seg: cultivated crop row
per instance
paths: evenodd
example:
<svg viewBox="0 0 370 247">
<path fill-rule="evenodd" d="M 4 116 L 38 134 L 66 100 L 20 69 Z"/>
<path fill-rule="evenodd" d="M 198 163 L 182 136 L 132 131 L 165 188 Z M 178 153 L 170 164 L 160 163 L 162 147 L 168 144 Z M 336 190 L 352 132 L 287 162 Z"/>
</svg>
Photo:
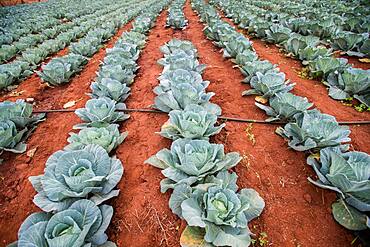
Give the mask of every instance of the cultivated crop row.
<svg viewBox="0 0 370 247">
<path fill-rule="evenodd" d="M 365 30 L 363 34 L 339 32 L 340 28 L 333 23 L 337 18 L 339 23 L 345 24 L 336 14 L 319 21 L 313 20 L 317 25 L 312 25 L 305 23 L 305 18 L 296 18 L 287 14 L 280 14 L 259 8 L 249 8 L 253 5 L 248 1 L 210 1 L 218 6 L 238 25 L 258 37 L 279 45 L 291 56 L 301 60 L 303 65 L 306 65 L 310 76 L 322 80 L 323 84 L 329 87 L 329 96 L 337 100 L 347 100 L 351 98 L 355 98 L 361 102 L 358 109 L 366 109 L 370 107 L 370 71 L 351 67 L 346 58 L 335 58 L 331 49 L 326 48 L 315 30 L 310 30 L 309 28 L 317 29 L 323 32 L 328 31 L 326 38 L 330 40 L 331 44 L 334 49 L 340 49 L 345 51 L 350 55 L 359 55 L 359 52 L 351 52 L 354 50 L 360 50 L 362 55 L 370 54 L 370 47 L 369 30 Z M 307 30 L 304 32 L 300 31 L 300 21 L 302 20 Z M 363 25 L 368 28 L 369 22 L 365 21 Z M 319 25 L 328 25 L 326 28 Z M 332 28 L 335 31 L 329 32 Z M 255 18 L 257 14 L 260 18 Z"/>
<path fill-rule="evenodd" d="M 79 246 L 117 246 L 109 240 L 105 232 L 109 225 L 113 214 L 113 207 L 102 203 L 118 195 L 119 190 L 114 189 L 121 179 L 123 174 L 123 167 L 121 161 L 108 155 L 127 137 L 127 132 L 120 134 L 116 123 L 128 119 L 130 116 L 120 111 L 126 108 L 123 102 L 129 94 L 128 85 L 133 82 L 135 72 L 138 68 L 136 61 L 142 48 L 144 47 L 147 34 L 159 13 L 168 5 L 168 1 L 161 1 L 150 7 L 134 21 L 132 30 L 123 34 L 112 49 L 108 51 L 95 82 L 91 84 L 92 91 L 91 95 L 92 99 L 88 100 L 85 107 L 74 111 L 84 123 L 75 125 L 73 129 L 80 129 L 79 133 L 71 133 L 68 139 L 69 144 L 63 149 L 52 154 L 46 162 L 44 174 L 28 178 L 37 192 L 33 201 L 43 212 L 33 213 L 22 224 L 18 233 L 18 242 L 11 245 L 18 246 L 64 246 L 68 245 Z M 101 74 L 105 67 L 112 66 L 114 64 L 120 67 L 112 74 Z M 114 76 L 128 73 L 127 80 L 120 80 Z"/>
<path fill-rule="evenodd" d="M 54 46 L 60 47 L 57 51 L 68 45 L 71 40 L 67 39 L 70 35 L 73 38 L 81 38 L 92 26 L 96 25 L 98 20 L 102 20 L 104 15 L 123 6 L 122 4 L 110 4 L 106 2 L 97 3 L 93 4 L 86 8 L 81 6 L 81 2 L 77 4 L 65 6 L 59 6 L 59 4 L 53 4 L 48 8 L 44 9 L 40 6 L 37 13 L 27 9 L 27 19 L 23 20 L 22 16 L 24 9 L 20 7 L 13 7 L 16 9 L 21 8 L 23 12 L 17 13 L 3 9 L 5 16 L 9 18 L 3 22 L 3 28 L 1 38 L 2 41 L 0 51 L 0 61 L 3 62 L 10 60 L 19 54 L 21 57 L 26 58 L 30 56 L 29 54 L 40 52 L 42 55 L 42 48 L 48 45 L 54 44 Z M 72 36 L 72 29 L 82 31 Z M 68 14 L 64 14 L 63 11 L 67 11 Z M 43 42 L 43 45 L 39 46 L 37 45 Z M 40 12 L 46 15 L 40 15 Z M 36 47 L 41 49 L 37 51 Z M 10 22 L 6 21 L 13 20 Z"/>
<path fill-rule="evenodd" d="M 127 2 L 125 3 L 115 4 L 104 8 L 96 12 L 91 17 L 87 16 L 83 17 L 84 21 L 78 25 L 77 22 L 71 23 L 69 29 L 61 33 L 54 39 L 47 40 L 41 44 L 34 48 L 30 47 L 23 52 L 22 56 L 7 64 L 0 65 L 0 88 L 5 88 L 13 84 L 22 80 L 33 73 L 33 72 L 44 59 L 67 46 L 73 41 L 80 40 L 71 44 L 70 50 L 70 54 L 52 59 L 48 64 L 42 66 L 41 72 L 37 71 L 40 77 L 46 82 L 51 85 L 57 85 L 68 82 L 72 75 L 80 71 L 87 62 L 87 59 L 97 52 L 108 39 L 114 35 L 118 28 L 126 24 L 140 12 L 145 6 L 134 8 Z"/>
<path fill-rule="evenodd" d="M 237 65 L 246 77 L 243 82 L 249 84 L 252 89 L 245 91 L 242 95 L 258 95 L 256 105 L 265 111 L 269 117 L 267 121 L 283 120 L 288 122 L 283 128 L 279 127 L 276 132 L 288 140 L 288 146 L 297 151 L 305 151 L 309 156 L 307 160 L 308 164 L 313 167 L 319 180 L 308 179 L 314 184 L 322 188 L 333 190 L 338 193 L 338 200 L 332 204 L 333 215 L 336 221 L 348 229 L 358 231 L 365 230 L 370 227 L 369 213 L 370 203 L 370 192 L 369 171 L 370 157 L 367 153 L 349 151 L 350 131 L 347 126 L 340 126 L 333 116 L 321 113 L 318 109 L 312 109 L 312 104 L 305 98 L 289 93 L 293 89 L 294 85 L 285 80 L 285 74 L 279 71 L 276 66 L 265 60 L 260 60 L 247 39 L 226 22 L 222 21 L 215 9 L 201 0 L 194 0 L 191 4 L 206 25 L 204 32 L 209 39 L 213 41 L 216 45 L 224 50 L 224 55 L 231 58 Z"/>
<path fill-rule="evenodd" d="M 205 91 L 210 81 L 203 81 L 202 74 L 206 66 L 198 63 L 197 51 L 191 42 L 173 39 L 160 48 L 165 57 L 158 61 L 164 68 L 159 78 L 160 84 L 153 90 L 156 95 L 154 107 L 165 112 L 169 112 L 169 121 L 163 125 L 159 134 L 166 138 L 173 140 L 170 150 L 166 148 L 161 150 L 155 155 L 150 158 L 145 162 L 163 170 L 162 174 L 166 177 L 160 182 L 162 194 L 169 189 L 173 190 L 168 204 L 173 213 L 186 221 L 188 227 L 183 231 L 180 242 L 182 246 L 189 246 L 195 243 L 204 245 L 204 241 L 212 246 L 228 246 L 237 247 L 248 246 L 251 242 L 251 233 L 248 227 L 248 222 L 261 214 L 264 207 L 264 201 L 254 189 L 238 189 L 236 173 L 227 171 L 239 163 L 241 156 L 235 152 L 225 154 L 223 144 L 214 144 L 209 142 L 209 137 L 220 132 L 225 124 L 216 126 L 217 116 L 221 114 L 221 107 L 208 101 L 215 94 Z"/>
<path fill-rule="evenodd" d="M 243 23 L 242 26 L 261 38 L 266 38 L 274 42 L 277 42 L 287 35 L 295 35 L 299 37 L 305 36 L 308 39 L 318 41 L 320 39 L 322 43 L 330 45 L 333 49 L 342 51 L 349 55 L 362 57 L 370 55 L 370 38 L 369 40 L 370 24 L 368 18 L 369 10 L 359 1 L 347 5 L 343 2 L 339 2 L 334 4 L 329 1 L 317 2 L 316 5 L 323 5 L 313 7 L 315 4 L 310 1 L 304 1 L 289 7 L 286 1 L 263 1 L 255 2 L 247 0 L 243 1 L 218 1 L 212 1 L 219 3 L 228 9 L 228 14 L 232 17 L 236 17 Z M 309 8 L 316 8 L 311 12 L 306 10 Z"/>
<path fill-rule="evenodd" d="M 183 12 L 184 5 L 186 1 L 187 0 L 174 0 L 171 5 L 168 11 L 168 15 L 167 19 L 166 26 L 176 29 L 183 29 L 187 26 L 188 22 L 185 17 L 184 13 Z"/>
</svg>

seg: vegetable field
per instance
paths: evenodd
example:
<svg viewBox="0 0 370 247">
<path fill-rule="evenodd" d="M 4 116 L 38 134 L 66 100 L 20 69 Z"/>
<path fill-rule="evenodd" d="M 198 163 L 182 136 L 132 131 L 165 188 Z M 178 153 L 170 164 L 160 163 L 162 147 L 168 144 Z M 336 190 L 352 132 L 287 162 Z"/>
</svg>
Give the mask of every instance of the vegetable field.
<svg viewBox="0 0 370 247">
<path fill-rule="evenodd" d="M 171 246 L 196 247 L 229 246 L 236 247 L 297 246 L 370 246 L 370 6 L 365 0 L 347 1 L 208 0 L 82 1 L 52 0 L 9 6 L 0 9 L 0 246 L 124 246 Z"/>
</svg>

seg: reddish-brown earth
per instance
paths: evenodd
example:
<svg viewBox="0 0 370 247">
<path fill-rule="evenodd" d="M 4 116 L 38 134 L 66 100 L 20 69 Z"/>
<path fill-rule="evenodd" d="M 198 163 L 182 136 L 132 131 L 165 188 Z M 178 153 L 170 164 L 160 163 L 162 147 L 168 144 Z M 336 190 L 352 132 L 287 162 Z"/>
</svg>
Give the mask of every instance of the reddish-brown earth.
<svg viewBox="0 0 370 247">
<path fill-rule="evenodd" d="M 267 232 L 267 238 L 273 246 L 332 246 L 336 247 L 349 246 L 354 236 L 337 224 L 332 217 L 330 206 L 335 197 L 334 193 L 318 189 L 307 181 L 307 176 L 313 176 L 312 170 L 306 165 L 304 154 L 290 150 L 283 139 L 273 133 L 276 127 L 269 125 L 248 124 L 228 122 L 226 128 L 211 141 L 225 144 L 226 152 L 237 151 L 244 157 L 235 170 L 239 177 L 239 187 L 250 187 L 256 189 L 266 201 L 266 207 L 261 217 L 251 223 L 251 229 L 255 233 Z M 108 233 L 109 237 L 121 247 L 164 246 L 179 246 L 179 239 L 184 223 L 173 214 L 168 207 L 169 194 L 160 194 L 159 183 L 162 178 L 160 170 L 145 164 L 144 161 L 164 147 L 169 147 L 171 142 L 155 133 L 168 118 L 166 114 L 131 113 L 131 118 L 121 125 L 121 131 L 129 131 L 129 137 L 116 149 L 116 154 L 125 167 L 125 173 L 119 185 L 121 191 L 118 197 L 110 201 L 115 211 Z M 158 83 L 157 78 L 163 69 L 155 62 L 164 55 L 159 51 L 159 47 L 174 37 L 192 41 L 198 50 L 200 62 L 208 65 L 202 77 L 212 82 L 207 90 L 217 93 L 211 100 L 221 106 L 224 115 L 244 118 L 265 119 L 265 114 L 254 106 L 254 97 L 242 97 L 241 92 L 249 87 L 239 82 L 244 78 L 238 69 L 233 69 L 233 65 L 229 60 L 225 60 L 217 47 L 202 34 L 203 25 L 187 3 L 184 11 L 189 24 L 185 30 L 179 31 L 164 28 L 166 16 L 166 12 L 161 14 L 150 34 L 147 43 L 138 62 L 141 67 L 131 90 L 132 94 L 126 102 L 129 108 L 140 108 L 149 107 L 154 101 L 152 90 Z M 16 233 L 21 223 L 28 214 L 38 210 L 32 203 L 32 198 L 35 193 L 27 179 L 28 176 L 42 173 L 46 159 L 53 153 L 65 145 L 68 133 L 79 120 L 73 113 L 55 113 L 49 114 L 46 121 L 42 122 L 28 141 L 29 149 L 38 147 L 33 159 L 23 155 L 7 155 L 5 163 L 0 168 L 0 226 L 0 239 L 4 245 L 16 239 Z M 323 112 L 333 114 L 340 120 L 359 120 L 369 119 L 369 113 L 359 113 L 329 98 L 324 87 L 318 82 L 298 78 L 296 70 L 300 69 L 299 62 L 283 56 L 274 45 L 266 47 L 264 43 L 254 39 L 254 46 L 261 58 L 267 59 L 278 64 L 281 70 L 286 73 L 288 78 L 297 83 L 294 93 L 307 97 Z M 40 108 L 59 108 L 68 101 L 81 99 L 76 106 L 81 107 L 88 98 L 84 93 L 89 92 L 89 86 L 106 51 L 100 50 L 89 62 L 88 66 L 70 84 L 56 88 L 39 87 L 40 81 L 36 78 L 28 83 L 23 82 L 17 90 L 26 90 L 19 98 L 33 97 Z M 365 126 L 357 127 L 351 126 L 354 149 L 370 152 L 368 141 L 370 137 L 370 129 Z M 117 36 L 106 45 L 112 46 Z"/>
<path fill-rule="evenodd" d="M 10 6 L 20 4 L 32 3 L 39 2 L 44 2 L 48 0 L 0 0 L 0 6 Z"/>
</svg>

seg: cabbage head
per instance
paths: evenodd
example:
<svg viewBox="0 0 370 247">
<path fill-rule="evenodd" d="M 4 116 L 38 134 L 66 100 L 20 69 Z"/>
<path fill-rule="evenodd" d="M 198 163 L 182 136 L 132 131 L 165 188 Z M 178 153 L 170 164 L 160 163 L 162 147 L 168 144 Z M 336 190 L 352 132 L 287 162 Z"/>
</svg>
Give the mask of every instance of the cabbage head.
<svg viewBox="0 0 370 247">
<path fill-rule="evenodd" d="M 13 121 L 7 120 L 4 120 L 0 121 L 0 155 L 3 151 L 7 151 L 15 153 L 22 153 L 26 151 L 26 144 L 21 141 L 25 139 L 25 135 L 27 131 L 27 128 L 21 129 L 23 130 L 18 131 L 16 126 Z"/>
<path fill-rule="evenodd" d="M 344 58 L 326 57 L 321 57 L 311 62 L 310 61 L 309 66 L 310 73 L 313 77 L 317 78 L 321 78 L 326 79 L 329 74 L 333 72 L 339 73 L 348 68 L 348 60 Z"/>
<path fill-rule="evenodd" d="M 75 114 L 79 116 L 85 123 L 81 124 L 78 124 L 73 127 L 76 129 L 86 127 L 102 127 L 107 126 L 112 123 L 114 123 L 128 119 L 131 116 L 115 110 L 122 110 L 126 109 L 126 105 L 123 103 L 116 103 L 116 101 L 110 99 L 105 97 L 101 97 L 96 99 L 91 99 L 86 102 L 85 108 L 76 109 Z"/>
<path fill-rule="evenodd" d="M 195 104 L 200 105 L 207 109 L 211 113 L 218 115 L 221 115 L 221 108 L 217 105 L 209 102 L 214 93 L 210 92 L 206 93 L 202 85 L 193 85 L 186 83 L 182 83 L 175 85 L 171 85 L 170 90 L 159 95 L 155 97 L 155 102 L 154 107 L 164 112 L 169 112 L 173 110 L 184 110 L 187 105 L 191 104 Z"/>
<path fill-rule="evenodd" d="M 288 145 L 295 150 L 300 151 L 304 151 L 329 147 L 339 146 L 344 150 L 348 149 L 348 145 L 341 145 L 350 141 L 349 135 L 350 133 L 348 126 L 340 126 L 334 117 L 329 115 L 320 113 L 318 110 L 311 110 L 304 113 L 303 114 L 295 115 L 295 122 L 286 124 L 284 128 L 280 127 L 277 129 L 277 133 L 288 139 Z"/>
<path fill-rule="evenodd" d="M 214 246 L 221 246 L 242 247 L 249 246 L 252 240 L 251 237 L 252 234 L 248 227 L 248 222 L 257 217 L 261 214 L 265 205 L 264 201 L 254 189 L 241 189 L 238 193 L 238 187 L 236 184 L 237 177 L 235 173 L 230 174 L 226 171 L 223 171 L 205 184 L 197 186 L 193 191 L 185 184 L 180 185 L 174 195 L 176 200 L 172 201 L 178 208 L 179 216 L 186 221 L 189 229 L 199 229 L 200 227 L 205 242 L 210 243 Z"/>
<path fill-rule="evenodd" d="M 209 82 L 210 81 L 203 81 L 201 74 L 198 73 L 194 71 L 190 71 L 182 69 L 178 69 L 174 70 L 168 71 L 166 73 L 162 73 L 162 74 L 158 79 L 160 80 L 160 84 L 154 88 L 153 92 L 158 95 L 165 92 L 169 91 L 171 89 L 171 85 L 175 85 L 183 83 L 187 83 L 192 85 L 194 87 L 200 87 L 200 86 L 204 89 L 208 88 Z"/>
<path fill-rule="evenodd" d="M 184 110 L 174 110 L 169 113 L 169 121 L 164 124 L 161 129 L 160 135 L 167 138 L 174 140 L 181 138 L 196 139 L 203 139 L 208 140 L 210 136 L 214 135 L 219 133 L 226 124 L 222 124 L 218 126 L 215 126 L 217 120 L 217 116 L 210 113 L 201 106 L 197 105 L 191 104 L 186 106 Z"/>
<path fill-rule="evenodd" d="M 288 92 L 292 90 L 295 84 L 289 84 L 288 85 L 289 81 L 285 82 L 285 74 L 283 73 L 268 72 L 264 74 L 257 72 L 255 76 L 251 78 L 250 84 L 252 89 L 247 90 L 242 93 L 243 96 L 250 95 L 259 95 L 266 99 L 271 97 L 278 93 L 284 93 Z"/>
<path fill-rule="evenodd" d="M 105 232 L 109 226 L 113 213 L 113 207 L 106 205 L 96 206 L 91 200 L 82 199 L 75 202 L 68 208 L 53 215 L 42 212 L 34 213 L 27 217 L 21 226 L 18 232 L 18 241 L 12 244 L 11 246 L 20 246 L 56 247 L 69 246 L 82 247 L 86 246 L 97 247 L 101 246 L 108 247 L 115 247 L 115 244 L 107 240 L 108 238 Z"/>
<path fill-rule="evenodd" d="M 300 114 L 306 111 L 313 106 L 313 103 L 309 103 L 307 98 L 294 95 L 290 93 L 277 93 L 274 97 L 270 98 L 269 102 L 270 106 L 267 106 L 256 102 L 255 105 L 266 112 L 270 117 L 265 120 L 269 122 L 277 120 L 295 120 L 293 118 L 296 114 Z"/>
<path fill-rule="evenodd" d="M 342 100 L 353 96 L 353 97 L 357 99 L 368 107 L 370 107 L 370 71 L 351 67 L 339 73 L 334 72 L 330 73 L 325 83 L 325 84 L 329 86 L 329 95 L 333 98 L 338 100 Z"/>
<path fill-rule="evenodd" d="M 268 72 L 278 72 L 277 65 L 275 65 L 266 60 L 254 60 L 250 62 L 245 62 L 241 67 L 240 65 L 240 70 L 245 77 L 246 75 L 246 78 L 242 81 L 245 83 L 250 83 L 250 81 L 257 73 L 258 72 L 262 74 L 264 74 Z"/>
<path fill-rule="evenodd" d="M 220 171 L 229 169 L 237 165 L 241 159 L 240 155 L 236 152 L 232 152 L 227 154 L 224 153 L 224 146 L 221 144 L 212 144 L 205 140 L 178 139 L 172 143 L 170 150 L 166 148 L 149 158 L 146 163 L 161 169 L 163 169 L 162 173 L 166 178 L 161 181 L 161 190 L 163 193 L 172 188 L 182 183 L 192 185 L 196 183 L 202 183 L 207 176 L 216 174 Z"/>
<path fill-rule="evenodd" d="M 120 134 L 117 124 L 111 124 L 106 127 L 99 127 L 101 128 L 91 127 L 85 128 L 81 130 L 77 133 L 70 133 L 70 137 L 67 140 L 70 144 L 64 148 L 67 150 L 76 150 L 85 148 L 88 144 L 96 144 L 102 147 L 109 153 L 124 141 L 128 134 L 128 132 L 123 132 L 125 133 Z"/>
<path fill-rule="evenodd" d="M 123 102 L 127 99 L 130 94 L 131 89 L 125 84 L 113 79 L 108 78 L 104 78 L 99 82 L 93 82 L 91 85 L 92 93 L 89 95 L 93 98 L 106 97 L 111 99 L 117 102 Z"/>
<path fill-rule="evenodd" d="M 165 54 L 168 55 L 179 52 L 180 51 L 184 52 L 189 56 L 191 56 L 195 58 L 197 57 L 197 51 L 192 42 L 186 40 L 172 39 L 164 45 L 160 47 L 160 51 Z"/>
<path fill-rule="evenodd" d="M 119 194 L 119 190 L 113 190 L 120 180 L 123 174 L 123 168 L 120 160 L 114 158 L 110 158 L 106 150 L 100 146 L 95 144 L 91 144 L 79 150 L 64 150 L 58 151 L 51 155 L 46 163 L 43 175 L 28 177 L 38 194 L 35 195 L 33 202 L 45 212 L 62 211 L 69 207 L 72 203 L 82 198 L 87 198 L 93 201 L 97 205 Z"/>
<path fill-rule="evenodd" d="M 50 62 L 45 65 L 43 65 L 41 71 L 35 71 L 43 81 L 51 85 L 56 86 L 67 83 L 74 74 L 82 70 L 83 66 L 87 63 L 87 58 L 83 56 L 75 54 L 71 54 L 61 57 L 53 58 Z"/>
<path fill-rule="evenodd" d="M 369 216 L 366 216 L 366 212 L 370 212 L 370 157 L 367 153 L 354 151 L 342 153 L 339 148 L 325 148 L 320 151 L 319 159 L 315 158 L 312 156 L 308 157 L 307 163 L 313 167 L 319 179 L 315 181 L 309 177 L 309 181 L 322 188 L 332 190 L 338 193 L 340 200 L 333 204 L 333 210 L 334 218 L 342 225 L 348 229 L 353 230 L 365 230 L 366 228 L 370 228 L 370 225 L 366 226 L 366 221 L 369 221 Z"/>
</svg>

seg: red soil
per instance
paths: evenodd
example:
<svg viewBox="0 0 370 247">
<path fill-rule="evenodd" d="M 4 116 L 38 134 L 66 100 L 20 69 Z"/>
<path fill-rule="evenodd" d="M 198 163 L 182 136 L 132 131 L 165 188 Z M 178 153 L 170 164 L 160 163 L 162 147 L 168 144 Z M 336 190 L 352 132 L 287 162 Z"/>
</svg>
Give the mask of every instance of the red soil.
<svg viewBox="0 0 370 247">
<path fill-rule="evenodd" d="M 304 154 L 290 150 L 283 139 L 274 134 L 275 127 L 268 125 L 251 125 L 227 121 L 227 127 L 212 141 L 225 144 L 226 151 L 238 151 L 244 157 L 235 170 L 238 174 L 240 187 L 250 187 L 256 189 L 266 201 L 266 207 L 261 217 L 252 223 L 251 228 L 254 233 L 266 232 L 271 243 L 276 246 L 348 246 L 353 238 L 351 234 L 335 222 L 331 215 L 330 204 L 336 198 L 334 193 L 318 189 L 309 183 L 306 178 L 314 173 L 306 164 Z M 162 178 L 160 170 L 145 164 L 144 161 L 164 147 L 169 147 L 171 142 L 155 133 L 168 118 L 166 114 L 131 113 L 131 118 L 121 125 L 121 131 L 129 130 L 129 137 L 116 149 L 116 154 L 125 167 L 125 174 L 119 185 L 122 193 L 110 202 L 115 211 L 108 233 L 111 240 L 124 247 L 161 246 L 179 246 L 179 239 L 184 223 L 173 214 L 168 207 L 169 194 L 160 194 L 159 183 Z M 190 25 L 182 32 L 164 28 L 166 16 L 166 11 L 158 17 L 157 24 L 150 33 L 147 45 L 144 49 L 138 62 L 141 67 L 131 90 L 132 94 L 126 102 L 129 108 L 141 108 L 150 106 L 154 101 L 152 90 L 158 83 L 157 78 L 163 69 L 155 62 L 164 55 L 159 51 L 159 47 L 174 37 L 191 40 L 198 50 L 201 62 L 208 65 L 202 77 L 211 82 L 208 90 L 216 93 L 212 101 L 220 105 L 223 110 L 224 115 L 260 119 L 266 118 L 265 114 L 254 106 L 254 99 L 250 97 L 243 98 L 240 93 L 249 87 L 240 83 L 243 77 L 230 61 L 223 59 L 219 51 L 202 33 L 203 25 L 187 3 L 184 11 Z M 25 155 L 7 155 L 5 163 L 0 168 L 0 225 L 5 226 L 0 228 L 0 240 L 5 244 L 15 240 L 18 227 L 27 215 L 38 210 L 31 201 L 35 192 L 27 180 L 28 176 L 42 173 L 46 159 L 53 153 L 65 145 L 68 133 L 79 120 L 73 113 L 55 114 L 49 114 L 46 121 L 41 123 L 28 142 L 29 149 L 38 147 L 34 157 L 30 158 Z M 299 68 L 298 62 L 284 57 L 274 48 L 265 49 L 261 42 L 260 49 L 255 40 L 255 47 L 260 56 L 280 65 L 281 70 L 286 73 L 288 78 L 297 83 L 294 93 L 306 96 L 325 112 L 333 114 L 340 120 L 366 119 L 369 115 L 361 114 L 329 98 L 324 87 L 318 84 L 313 88 L 314 81 L 299 79 L 291 67 Z M 83 99 L 77 103 L 77 107 L 81 107 L 88 98 L 83 94 L 90 91 L 89 86 L 95 75 L 99 62 L 106 53 L 101 49 L 89 62 L 85 70 L 68 85 L 56 88 L 39 88 L 40 81 L 22 83 L 18 90 L 24 87 L 25 91 L 22 97 L 34 97 L 40 108 L 59 108 L 70 100 Z M 368 142 L 370 134 L 366 127 L 351 127 L 354 147 L 370 153 Z M 248 126 L 252 127 L 252 131 L 246 132 Z M 113 44 L 114 40 L 109 42 L 108 47 Z"/>
<path fill-rule="evenodd" d="M 0 6 L 10 6 L 20 4 L 25 4 L 39 2 L 44 2 L 47 0 L 0 0 Z"/>
</svg>

